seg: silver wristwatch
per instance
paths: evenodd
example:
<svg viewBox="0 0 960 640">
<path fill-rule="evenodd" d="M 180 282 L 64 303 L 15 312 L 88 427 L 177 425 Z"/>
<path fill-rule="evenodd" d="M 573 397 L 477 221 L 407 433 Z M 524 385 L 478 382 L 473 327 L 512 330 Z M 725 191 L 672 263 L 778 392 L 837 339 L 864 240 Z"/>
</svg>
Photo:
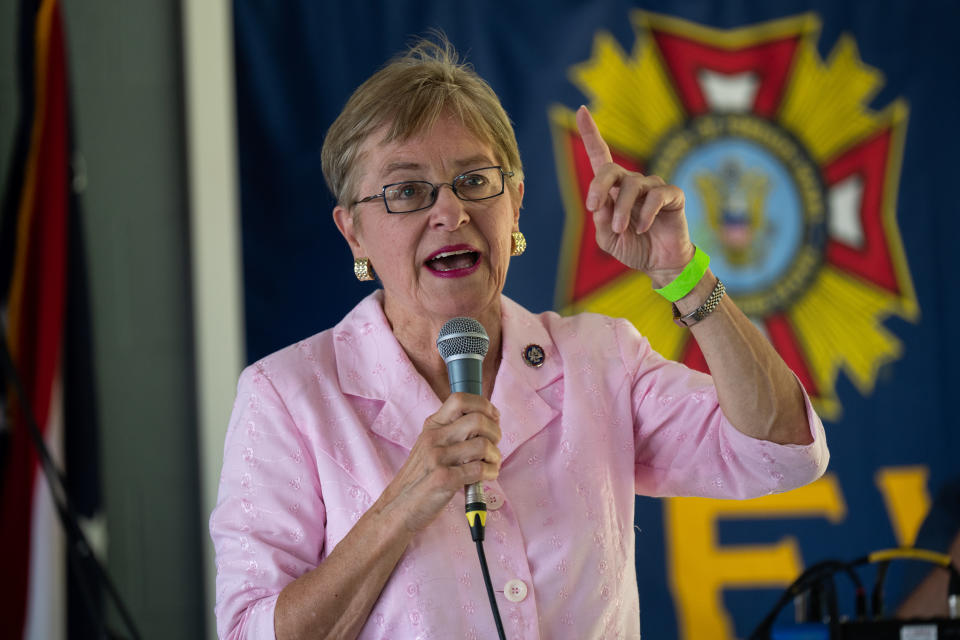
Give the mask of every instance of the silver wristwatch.
<svg viewBox="0 0 960 640">
<path fill-rule="evenodd" d="M 674 322 L 682 327 L 691 327 L 711 314 L 717 307 L 725 294 L 725 287 L 721 281 L 717 278 L 717 282 L 713 290 L 703 304 L 693 311 L 685 315 L 681 315 L 675 304 L 672 305 Z"/>
</svg>

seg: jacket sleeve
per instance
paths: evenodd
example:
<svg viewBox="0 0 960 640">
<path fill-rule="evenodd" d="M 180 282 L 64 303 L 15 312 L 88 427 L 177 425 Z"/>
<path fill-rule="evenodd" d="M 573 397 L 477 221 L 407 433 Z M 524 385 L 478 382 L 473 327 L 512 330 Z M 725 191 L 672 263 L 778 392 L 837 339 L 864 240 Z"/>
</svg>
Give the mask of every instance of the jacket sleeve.
<svg viewBox="0 0 960 640">
<path fill-rule="evenodd" d="M 262 368 L 254 364 L 242 373 L 226 437 L 217 504 L 210 517 L 210 532 L 215 548 L 217 569 L 215 610 L 219 638 L 274 638 L 273 614 L 278 594 L 287 584 L 316 566 L 323 550 L 326 515 L 318 479 L 306 444 L 279 394 Z"/>
<path fill-rule="evenodd" d="M 636 492 L 641 495 L 664 496 L 692 496 L 744 499 L 786 491 L 814 481 L 825 472 L 829 459 L 823 426 L 804 391 L 804 397 L 809 427 L 814 440 L 810 445 L 782 445 L 748 436 L 736 429 L 723 415 L 711 377 L 659 356 L 629 322 L 619 321 L 616 328 L 618 343 L 632 385 L 631 394 L 636 448 L 635 465 Z"/>
</svg>

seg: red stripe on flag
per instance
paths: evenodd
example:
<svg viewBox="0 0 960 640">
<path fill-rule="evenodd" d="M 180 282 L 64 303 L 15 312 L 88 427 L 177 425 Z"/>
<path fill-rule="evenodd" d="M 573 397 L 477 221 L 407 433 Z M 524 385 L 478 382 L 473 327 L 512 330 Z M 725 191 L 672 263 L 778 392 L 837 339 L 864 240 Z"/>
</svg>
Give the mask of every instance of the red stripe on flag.
<svg viewBox="0 0 960 640">
<path fill-rule="evenodd" d="M 65 311 L 67 232 L 69 197 L 67 92 L 64 43 L 61 14 L 56 0 L 46 0 L 38 11 L 35 35 L 36 63 L 36 106 L 28 165 L 20 203 L 15 265 L 8 308 L 9 330 L 8 339 L 33 415 L 40 429 L 45 430 L 50 413 L 53 382 L 61 353 Z M 22 637 L 25 616 L 30 548 L 31 507 L 34 484 L 38 475 L 37 457 L 29 441 L 25 416 L 15 404 L 14 427 L 11 440 L 10 463 L 5 481 L 0 526 L 0 544 L 8 552 L 4 580 L 0 582 L 0 608 L 3 612 L 0 636 L 7 638 Z"/>
</svg>

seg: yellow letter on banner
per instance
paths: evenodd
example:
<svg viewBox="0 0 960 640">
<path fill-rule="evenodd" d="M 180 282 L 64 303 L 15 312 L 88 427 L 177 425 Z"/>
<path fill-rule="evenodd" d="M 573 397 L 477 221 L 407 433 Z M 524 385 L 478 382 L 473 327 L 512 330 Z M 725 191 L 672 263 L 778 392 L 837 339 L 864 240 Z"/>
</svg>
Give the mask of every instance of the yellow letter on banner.
<svg viewBox="0 0 960 640">
<path fill-rule="evenodd" d="M 665 519 L 670 581 L 677 609 L 679 638 L 687 640 L 731 640 L 735 638 L 731 622 L 722 604 L 722 589 L 734 587 L 786 587 L 803 569 L 796 540 L 788 536 L 774 545 L 744 545 L 720 547 L 717 538 L 717 523 L 720 518 L 742 519 L 771 518 L 823 517 L 834 523 L 841 522 L 847 511 L 838 482 L 833 474 L 827 474 L 813 484 L 785 493 L 745 501 L 695 498 L 676 498 L 665 501 Z"/>
<path fill-rule="evenodd" d="M 875 481 L 883 497 L 898 545 L 902 547 L 913 546 L 920 527 L 930 508 L 930 500 L 927 490 L 928 469 L 923 465 L 903 467 L 882 468 L 875 474 Z"/>
</svg>

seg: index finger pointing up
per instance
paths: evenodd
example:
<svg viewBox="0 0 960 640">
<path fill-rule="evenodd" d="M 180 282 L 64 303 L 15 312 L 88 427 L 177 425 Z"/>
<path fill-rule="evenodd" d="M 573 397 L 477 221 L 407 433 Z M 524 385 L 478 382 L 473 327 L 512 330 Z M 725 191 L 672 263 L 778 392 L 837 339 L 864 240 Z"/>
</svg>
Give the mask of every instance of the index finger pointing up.
<svg viewBox="0 0 960 640">
<path fill-rule="evenodd" d="M 577 126 L 593 169 L 595 173 L 602 166 L 612 162 L 612 157 L 608 146 L 603 139 L 595 122 L 586 106 L 582 106 L 577 110 L 576 117 Z"/>
</svg>

